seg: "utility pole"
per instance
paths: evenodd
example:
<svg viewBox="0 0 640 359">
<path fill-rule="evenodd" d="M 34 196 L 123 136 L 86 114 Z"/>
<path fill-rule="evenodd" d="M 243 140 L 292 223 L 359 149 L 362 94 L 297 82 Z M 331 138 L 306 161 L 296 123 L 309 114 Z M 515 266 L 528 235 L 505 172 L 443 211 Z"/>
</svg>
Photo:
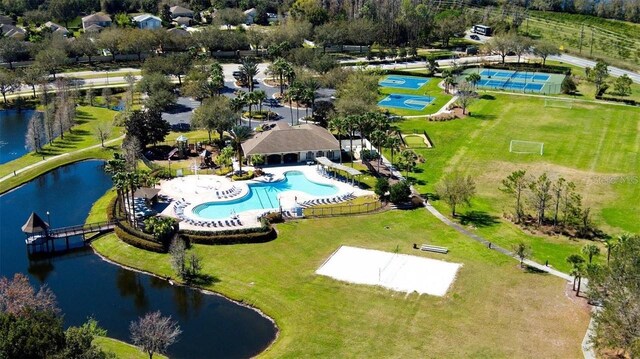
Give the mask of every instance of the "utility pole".
<svg viewBox="0 0 640 359">
<path fill-rule="evenodd" d="M 583 41 L 584 33 L 584 24 L 582 24 L 581 32 L 580 35 L 579 52 L 581 55 Z"/>
<path fill-rule="evenodd" d="M 590 51 L 590 55 L 591 57 L 593 52 L 594 36 L 594 30 L 595 29 L 591 28 L 592 32 L 591 30 L 592 35 L 591 38 Z"/>
</svg>

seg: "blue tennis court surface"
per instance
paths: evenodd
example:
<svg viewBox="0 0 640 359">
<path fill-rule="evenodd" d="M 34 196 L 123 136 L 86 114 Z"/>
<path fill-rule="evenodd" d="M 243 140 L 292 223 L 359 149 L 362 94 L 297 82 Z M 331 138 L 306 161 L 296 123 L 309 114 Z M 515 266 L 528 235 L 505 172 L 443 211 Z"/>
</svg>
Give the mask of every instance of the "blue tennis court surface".
<svg viewBox="0 0 640 359">
<path fill-rule="evenodd" d="M 512 90 L 521 90 L 540 91 L 544 87 L 544 83 L 533 83 L 515 82 L 504 80 L 492 80 L 485 79 L 478 82 L 478 86 L 482 87 L 497 88 L 502 88 Z"/>
<path fill-rule="evenodd" d="M 379 85 L 383 87 L 398 88 L 416 90 L 428 83 L 430 79 L 426 78 L 418 77 L 407 76 L 395 75 L 389 75 L 380 81 Z"/>
<path fill-rule="evenodd" d="M 434 97 L 426 96 L 411 95 L 399 94 L 391 94 L 381 100 L 378 104 L 379 107 L 395 108 L 413 110 L 422 110 L 428 105 L 435 99 Z"/>
</svg>

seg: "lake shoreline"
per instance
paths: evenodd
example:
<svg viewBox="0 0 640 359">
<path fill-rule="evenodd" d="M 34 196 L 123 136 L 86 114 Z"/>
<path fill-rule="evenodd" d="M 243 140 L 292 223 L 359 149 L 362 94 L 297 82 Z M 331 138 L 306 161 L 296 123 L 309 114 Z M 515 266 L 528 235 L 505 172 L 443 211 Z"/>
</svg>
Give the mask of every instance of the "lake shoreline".
<svg viewBox="0 0 640 359">
<path fill-rule="evenodd" d="M 177 282 L 170 278 L 165 277 L 152 272 L 129 266 L 111 259 L 107 254 L 101 252 L 92 245 L 93 240 L 89 244 L 94 254 L 98 256 L 102 260 L 108 263 L 122 268 L 131 271 L 158 278 L 169 282 L 173 286 L 179 286 L 198 291 L 206 295 L 217 296 L 241 306 L 252 310 L 258 313 L 258 314 L 272 323 L 275 329 L 275 335 L 273 339 L 264 349 L 252 356 L 253 357 L 260 355 L 268 351 L 279 338 L 280 336 L 280 329 L 275 320 L 264 312 L 259 308 L 246 303 L 245 302 L 236 300 L 221 293 L 210 290 L 197 286 L 189 285 L 181 282 Z M 101 238 L 99 237 L 94 239 L 95 240 Z"/>
</svg>

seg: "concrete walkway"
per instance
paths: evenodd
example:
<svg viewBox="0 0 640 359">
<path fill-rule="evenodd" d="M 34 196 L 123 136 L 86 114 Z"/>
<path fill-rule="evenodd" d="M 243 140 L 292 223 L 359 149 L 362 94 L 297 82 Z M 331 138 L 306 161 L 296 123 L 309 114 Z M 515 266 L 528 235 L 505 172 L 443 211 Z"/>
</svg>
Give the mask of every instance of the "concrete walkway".
<svg viewBox="0 0 640 359">
<path fill-rule="evenodd" d="M 45 159 L 45 160 L 29 165 L 17 170 L 13 173 L 0 178 L 0 183 L 1 183 L 11 178 L 16 176 L 21 173 L 40 166 L 51 161 L 70 156 L 70 155 L 82 152 L 101 147 L 101 144 L 97 144 L 85 148 L 70 152 L 65 153 L 51 157 Z M 117 138 L 104 142 L 105 146 L 116 142 L 124 139 L 124 135 Z"/>
</svg>

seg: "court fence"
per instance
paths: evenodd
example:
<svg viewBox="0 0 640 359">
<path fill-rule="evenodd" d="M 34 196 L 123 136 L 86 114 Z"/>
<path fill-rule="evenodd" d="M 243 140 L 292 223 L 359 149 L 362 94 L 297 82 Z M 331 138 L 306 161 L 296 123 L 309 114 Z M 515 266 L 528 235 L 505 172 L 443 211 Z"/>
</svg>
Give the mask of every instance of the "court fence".
<svg viewBox="0 0 640 359">
<path fill-rule="evenodd" d="M 347 215 L 371 213 L 383 209 L 387 204 L 379 201 L 373 201 L 352 205 L 353 204 L 336 205 L 324 206 L 308 207 L 303 210 L 303 215 L 306 217 L 329 217 Z"/>
</svg>

